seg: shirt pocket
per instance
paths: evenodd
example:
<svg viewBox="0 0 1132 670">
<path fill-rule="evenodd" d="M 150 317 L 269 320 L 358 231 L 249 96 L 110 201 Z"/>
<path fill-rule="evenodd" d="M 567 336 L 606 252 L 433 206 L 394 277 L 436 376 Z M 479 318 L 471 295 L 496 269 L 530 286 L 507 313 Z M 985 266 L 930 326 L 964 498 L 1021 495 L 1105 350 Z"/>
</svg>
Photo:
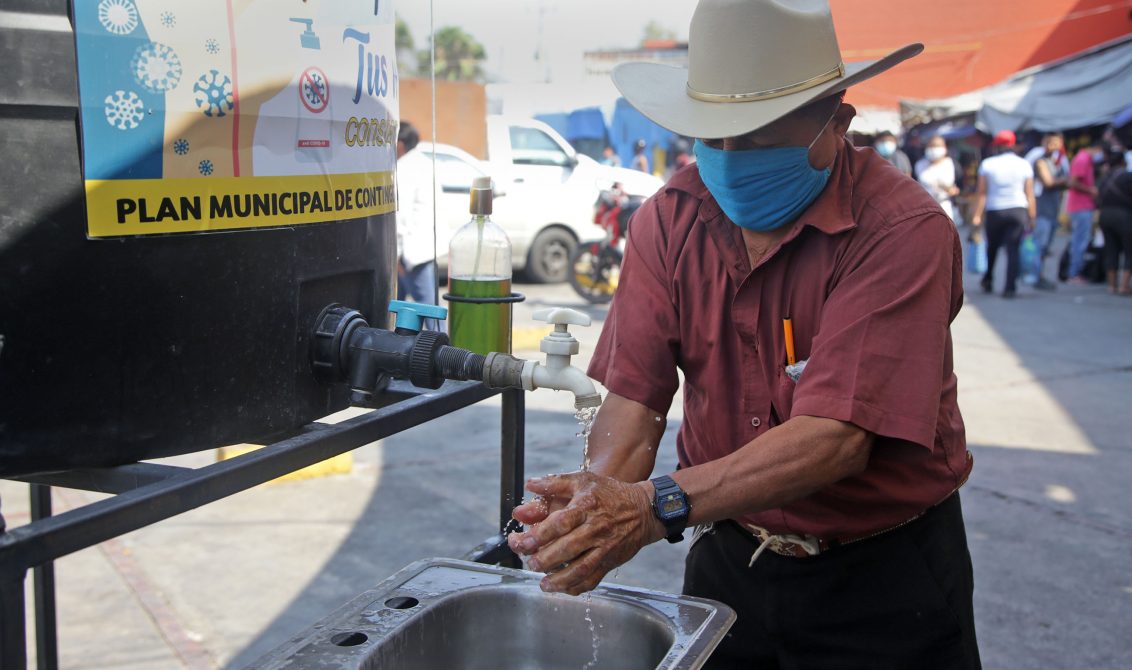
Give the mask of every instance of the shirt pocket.
<svg viewBox="0 0 1132 670">
<path fill-rule="evenodd" d="M 789 419 L 791 415 L 793 400 L 796 384 L 786 373 L 784 367 L 778 367 L 771 395 L 771 425 L 780 425 Z"/>
</svg>

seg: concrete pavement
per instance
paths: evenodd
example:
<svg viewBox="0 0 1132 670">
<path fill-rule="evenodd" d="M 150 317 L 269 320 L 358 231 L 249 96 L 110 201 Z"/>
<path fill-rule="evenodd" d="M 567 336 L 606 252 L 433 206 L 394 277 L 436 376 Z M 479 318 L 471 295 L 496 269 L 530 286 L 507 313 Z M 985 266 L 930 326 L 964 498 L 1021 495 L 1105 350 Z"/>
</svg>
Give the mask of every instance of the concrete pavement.
<svg viewBox="0 0 1132 670">
<path fill-rule="evenodd" d="M 241 667 L 418 557 L 460 556 L 494 531 L 498 483 L 498 402 L 488 401 L 356 451 L 351 474 L 265 485 L 58 561 L 60 655 L 64 668 L 204 668 Z M 1132 499 L 1125 493 L 1132 470 L 1132 299 L 1107 295 L 1103 287 L 1061 287 L 1051 294 L 1023 290 L 1015 301 L 978 293 L 976 277 L 968 276 L 968 300 L 953 328 L 960 397 L 976 468 L 962 495 L 976 575 L 976 613 L 985 668 L 1132 668 Z M 576 469 L 581 461 L 581 447 L 567 394 L 541 390 L 528 396 L 527 459 L 529 474 Z M 615 582 L 678 592 L 685 546 L 662 543 L 649 547 L 610 578 Z M 516 307 L 515 327 L 525 326 L 533 309 L 556 304 L 582 308 L 596 318 L 594 327 L 576 330 L 587 361 L 606 309 L 586 306 L 565 286 L 521 286 L 529 301 Z M 27 521 L 26 486 L 4 481 L 0 486 L 4 515 L 13 526 Z M 675 462 L 674 437 L 682 415 L 678 398 L 658 458 L 658 472 L 670 472 Z M 83 492 L 55 491 L 56 511 L 97 497 Z M 215 457 L 209 452 L 171 459 L 178 464 L 201 465 Z"/>
</svg>

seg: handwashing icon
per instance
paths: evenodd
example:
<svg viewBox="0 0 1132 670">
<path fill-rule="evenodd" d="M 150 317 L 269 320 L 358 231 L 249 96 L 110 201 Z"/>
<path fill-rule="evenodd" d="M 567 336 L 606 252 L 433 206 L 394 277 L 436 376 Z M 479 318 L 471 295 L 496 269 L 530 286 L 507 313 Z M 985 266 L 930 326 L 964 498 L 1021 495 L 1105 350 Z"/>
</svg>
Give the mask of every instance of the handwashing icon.
<svg viewBox="0 0 1132 670">
<path fill-rule="evenodd" d="M 305 24 L 306 28 L 300 36 L 300 39 L 302 48 L 320 50 L 320 41 L 318 36 L 312 29 L 313 23 L 313 19 L 292 17 L 289 20 L 296 23 Z"/>
</svg>

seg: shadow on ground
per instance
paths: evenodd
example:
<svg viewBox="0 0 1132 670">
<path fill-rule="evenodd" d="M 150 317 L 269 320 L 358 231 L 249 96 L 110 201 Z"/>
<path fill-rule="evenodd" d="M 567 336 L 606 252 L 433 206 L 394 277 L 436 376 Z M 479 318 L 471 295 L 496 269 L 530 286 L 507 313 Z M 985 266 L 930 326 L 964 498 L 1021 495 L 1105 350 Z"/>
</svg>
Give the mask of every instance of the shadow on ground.
<svg viewBox="0 0 1132 670">
<path fill-rule="evenodd" d="M 971 445 L 976 467 L 962 495 L 976 576 L 976 615 L 985 668 L 1095 667 L 1100 668 L 1132 667 L 1132 642 L 1127 623 L 1132 620 L 1132 575 L 1128 570 L 1132 541 L 1132 499 L 1127 494 L 1127 479 L 1132 470 L 1132 421 L 1128 413 L 1132 388 L 1132 300 L 1109 295 L 1102 286 L 1061 287 L 1053 293 L 1022 291 L 1014 301 L 980 292 L 976 275 L 967 275 L 967 310 L 985 324 L 981 329 L 969 323 L 955 329 L 957 368 L 968 373 L 960 375 L 960 398 L 971 439 L 994 437 Z"/>
</svg>

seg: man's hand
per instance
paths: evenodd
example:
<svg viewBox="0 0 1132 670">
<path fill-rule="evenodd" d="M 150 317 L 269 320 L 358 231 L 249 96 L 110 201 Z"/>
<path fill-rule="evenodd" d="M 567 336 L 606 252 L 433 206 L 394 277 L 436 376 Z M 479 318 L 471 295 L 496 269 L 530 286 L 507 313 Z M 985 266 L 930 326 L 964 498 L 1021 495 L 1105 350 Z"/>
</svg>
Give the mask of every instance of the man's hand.
<svg viewBox="0 0 1132 670">
<path fill-rule="evenodd" d="M 664 527 L 651 511 L 652 487 L 650 482 L 628 483 L 586 471 L 528 480 L 527 489 L 543 498 L 515 508 L 513 517 L 524 524 L 537 524 L 525 533 L 512 533 L 508 539 L 510 548 L 518 554 L 533 556 L 528 564 L 531 569 L 548 573 L 541 583 L 542 590 L 577 595 L 593 589 L 610 570 L 628 561 L 644 546 L 665 537 Z M 553 509 L 566 500 L 565 507 Z"/>
</svg>

